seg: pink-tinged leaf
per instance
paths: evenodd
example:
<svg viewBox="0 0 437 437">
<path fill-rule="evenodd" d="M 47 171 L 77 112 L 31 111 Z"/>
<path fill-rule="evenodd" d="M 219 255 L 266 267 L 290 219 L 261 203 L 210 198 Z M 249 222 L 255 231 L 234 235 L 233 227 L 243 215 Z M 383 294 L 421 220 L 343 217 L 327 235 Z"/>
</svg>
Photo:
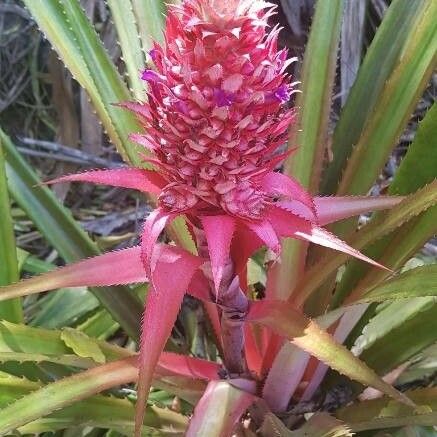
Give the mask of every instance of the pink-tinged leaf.
<svg viewBox="0 0 437 437">
<path fill-rule="evenodd" d="M 217 347 L 222 352 L 221 328 L 219 315 L 217 310 L 217 306 L 215 303 L 215 297 L 210 294 L 210 284 L 208 280 L 201 269 L 198 269 L 194 274 L 189 286 L 187 293 L 196 298 L 203 301 L 203 305 L 212 327 Z"/>
<path fill-rule="evenodd" d="M 263 246 L 263 241 L 246 226 L 245 222 L 240 221 L 237 224 L 236 230 L 233 242 L 231 246 L 231 253 L 235 268 L 236 273 L 239 274 L 245 269 L 249 257 L 257 250 Z"/>
<path fill-rule="evenodd" d="M 292 397 L 301 381 L 310 358 L 310 355 L 306 352 L 289 343 L 285 343 L 274 359 L 272 367 L 269 372 L 264 385 L 263 392 L 263 398 L 267 403 L 273 412 L 282 412 L 286 410 Z"/>
<path fill-rule="evenodd" d="M 388 271 L 392 271 L 379 263 L 366 256 L 323 228 L 317 226 L 313 226 L 310 233 L 304 231 L 300 232 L 301 231 L 296 232 L 296 237 L 301 238 L 307 241 L 342 252 L 361 260 L 380 268 Z"/>
<path fill-rule="evenodd" d="M 304 188 L 301 184 L 292 178 L 281 173 L 275 172 L 269 172 L 264 177 L 261 183 L 263 189 L 268 192 L 273 194 L 285 196 L 289 198 L 289 200 L 297 202 L 304 206 L 308 213 L 310 213 L 313 220 L 317 217 L 317 211 L 312 197 Z"/>
<path fill-rule="evenodd" d="M 297 216 L 289 211 L 274 206 L 269 208 L 269 219 L 276 231 L 281 236 L 290 237 L 310 242 L 316 244 L 342 252 L 376 266 L 388 270 L 388 269 L 350 246 L 326 230 L 303 218 Z"/>
<path fill-rule="evenodd" d="M 257 375 L 261 376 L 262 364 L 262 354 L 259 336 L 257 335 L 262 331 L 263 327 L 259 326 L 246 324 L 244 327 L 244 334 L 245 340 L 244 344 L 245 356 L 248 368 L 252 372 Z"/>
<path fill-rule="evenodd" d="M 210 302 L 211 300 L 209 280 L 205 277 L 204 273 L 200 270 L 195 272 L 195 273 L 190 284 L 187 293 L 196 298 L 205 302 Z"/>
<path fill-rule="evenodd" d="M 320 225 L 324 225 L 344 219 L 366 213 L 372 211 L 382 210 L 391 208 L 399 203 L 403 200 L 403 196 L 382 196 L 380 197 L 359 196 L 355 197 L 318 197 L 314 199 L 315 202 Z"/>
<path fill-rule="evenodd" d="M 333 337 L 338 343 L 343 343 L 362 316 L 367 309 L 369 305 L 358 305 L 349 309 L 342 317 L 334 332 Z M 310 381 L 303 394 L 301 400 L 303 402 L 310 400 L 322 382 L 328 370 L 328 365 L 319 362 L 312 376 Z"/>
<path fill-rule="evenodd" d="M 142 118 L 147 121 L 151 120 L 152 116 L 148 105 L 138 102 L 121 102 L 123 103 L 118 103 L 117 106 L 128 109 L 129 110 L 133 112 L 138 116 Z"/>
<path fill-rule="evenodd" d="M 353 197 L 315 197 L 313 198 L 317 213 L 318 224 L 322 226 L 338 221 L 372 211 L 382 210 L 391 208 L 401 202 L 404 197 L 398 196 L 382 196 L 378 197 L 360 196 Z M 311 221 L 312 216 L 306 207 L 296 200 L 283 200 L 278 203 L 280 207 Z"/>
<path fill-rule="evenodd" d="M 160 356 L 158 364 L 155 373 L 161 376 L 173 376 L 175 375 L 184 376 L 196 379 L 214 380 L 219 379 L 218 374 L 221 368 L 217 363 L 201 359 L 169 352 L 162 352 Z"/>
<path fill-rule="evenodd" d="M 268 326 L 282 336 L 289 339 L 293 344 L 314 356 L 335 370 L 364 385 L 374 387 L 397 400 L 410 406 L 415 406 L 411 400 L 381 379 L 376 373 L 344 346 L 336 342 L 330 334 L 320 329 L 318 325 L 288 303 L 283 301 L 263 300 L 252 304 L 246 321 Z"/>
<path fill-rule="evenodd" d="M 164 186 L 167 184 L 166 180 L 156 172 L 150 170 L 135 168 L 121 168 L 119 169 L 95 170 L 63 176 L 45 183 L 52 184 L 68 182 L 86 182 L 130 189 L 134 189 L 140 191 L 155 194 L 159 194 Z"/>
<path fill-rule="evenodd" d="M 273 172 L 274 169 L 285 160 L 293 153 L 294 153 L 294 149 L 285 152 L 281 154 L 275 155 L 273 158 L 269 159 L 268 163 L 266 163 L 267 168 L 271 171 Z"/>
<path fill-rule="evenodd" d="M 168 251 L 166 246 L 156 246 L 155 250 L 157 258 L 152 274 L 154 287 L 151 287 L 147 297 L 143 320 L 139 360 L 139 372 L 135 424 L 135 436 L 140 437 L 147 399 L 155 368 L 165 344 L 170 334 L 178 314 L 183 297 L 195 272 L 202 265 L 203 260 L 182 250 L 177 253 Z"/>
<path fill-rule="evenodd" d="M 208 246 L 208 251 L 210 256 L 213 279 L 216 293 L 218 293 L 220 285 L 224 272 L 225 266 L 229 263 L 231 242 L 235 229 L 235 219 L 229 216 L 202 216 L 201 220 Z"/>
<path fill-rule="evenodd" d="M 273 364 L 274 359 L 279 352 L 285 342 L 283 337 L 279 335 L 266 326 L 262 326 L 265 332 L 269 334 L 268 337 L 268 341 L 265 348 L 263 353 L 262 374 L 267 374 L 271 368 Z"/>
<path fill-rule="evenodd" d="M 145 147 L 146 148 L 151 151 L 154 151 L 158 149 L 157 145 L 153 143 L 148 135 L 140 134 L 130 134 L 129 137 L 130 140 Z"/>
<path fill-rule="evenodd" d="M 207 389 L 199 402 L 196 406 L 185 437 L 197 437 L 201 436 L 216 437 L 226 437 L 231 435 L 236 424 L 247 409 L 257 398 L 252 394 L 237 388 L 225 381 L 213 381 L 208 384 Z"/>
<path fill-rule="evenodd" d="M 394 369 L 385 375 L 383 376 L 383 380 L 390 384 L 394 384 L 398 379 L 403 372 L 411 365 L 411 361 L 407 361 Z M 383 393 L 379 391 L 372 388 L 367 388 L 357 397 L 361 401 L 365 401 L 369 400 L 376 399 L 383 397 Z"/>
<path fill-rule="evenodd" d="M 220 352 L 223 353 L 223 347 L 221 333 L 221 327 L 220 320 L 216 304 L 211 302 L 204 302 L 203 304 L 208 318 L 211 324 L 213 331 L 216 345 Z"/>
<path fill-rule="evenodd" d="M 313 215 L 302 203 L 292 200 L 279 200 L 276 205 L 282 209 L 290 212 L 296 215 L 309 221 L 314 221 Z M 322 218 L 318 215 L 317 219 L 318 219 L 317 223 L 322 225 Z M 313 200 L 316 201 L 316 199 Z"/>
<path fill-rule="evenodd" d="M 156 254 L 153 256 L 158 238 L 161 232 L 162 232 L 166 225 L 173 216 L 159 209 L 156 209 L 151 212 L 145 221 L 141 238 L 141 256 L 146 272 L 153 284 L 154 276 L 150 274 L 153 270 L 156 263 Z"/>
<path fill-rule="evenodd" d="M 0 300 L 3 300 L 18 296 L 22 296 L 67 287 L 101 286 L 122 285 L 145 282 L 148 279 L 141 260 L 141 250 L 140 246 L 135 246 L 131 248 L 111 252 L 71 264 L 43 274 L 36 276 L 8 286 L 1 288 Z"/>
<path fill-rule="evenodd" d="M 280 251 L 280 243 L 277 235 L 271 223 L 267 220 L 263 220 L 259 222 L 247 222 L 246 224 L 248 228 L 252 231 L 264 242 L 266 246 L 274 252 L 279 255 Z"/>
</svg>

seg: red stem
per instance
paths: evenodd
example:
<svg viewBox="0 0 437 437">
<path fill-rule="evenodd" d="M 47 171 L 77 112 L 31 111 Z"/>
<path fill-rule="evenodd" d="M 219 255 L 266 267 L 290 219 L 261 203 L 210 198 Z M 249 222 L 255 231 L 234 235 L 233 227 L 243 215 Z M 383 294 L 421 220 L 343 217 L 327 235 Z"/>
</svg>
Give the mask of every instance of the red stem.
<svg viewBox="0 0 437 437">
<path fill-rule="evenodd" d="M 235 277 L 227 289 L 218 296 L 218 303 L 222 309 L 221 324 L 225 366 L 230 376 L 237 376 L 246 373 L 246 365 L 244 353 L 244 324 L 246 315 L 249 307 L 249 303 L 247 298 L 239 286 L 238 277 Z"/>
<path fill-rule="evenodd" d="M 249 307 L 249 302 L 246 296 L 239 286 L 239 278 L 235 274 L 232 260 L 229 258 L 222 280 L 219 291 L 216 297 L 216 301 L 221 310 L 221 333 L 223 344 L 224 364 L 229 376 L 240 376 L 247 373 L 247 368 L 244 353 L 244 323 Z M 207 259 L 209 258 L 209 254 L 205 236 L 203 230 L 197 229 L 195 231 L 199 255 Z M 210 294 L 215 295 L 212 275 L 209 263 L 206 263 L 204 270 L 205 275 L 209 278 L 210 288 Z"/>
</svg>

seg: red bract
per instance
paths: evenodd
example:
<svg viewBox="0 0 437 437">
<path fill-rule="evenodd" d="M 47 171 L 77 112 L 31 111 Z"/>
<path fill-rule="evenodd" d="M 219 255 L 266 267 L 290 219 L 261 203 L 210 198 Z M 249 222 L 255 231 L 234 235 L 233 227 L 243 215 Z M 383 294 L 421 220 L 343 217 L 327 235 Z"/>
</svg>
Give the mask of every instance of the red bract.
<svg viewBox="0 0 437 437">
<path fill-rule="evenodd" d="M 185 0 L 182 5 L 169 7 L 164 46 L 155 45 L 150 54 L 156 70 L 145 70 L 142 76 L 149 88 L 147 102 L 131 102 L 121 104 L 135 113 L 145 132 L 132 134 L 130 138 L 145 147 L 152 154 L 144 159 L 155 166 L 155 170 L 128 168 L 94 171 L 62 177 L 52 182 L 83 181 L 129 188 L 158 195 L 157 207 L 146 219 L 141 240 L 141 246 L 97 257 L 24 282 L 28 293 L 64 286 L 126 284 L 149 279 L 151 287 L 146 304 L 139 362 L 140 368 L 136 424 L 136 435 L 140 435 L 145 403 L 156 365 L 174 323 L 185 292 L 205 301 L 216 332 L 220 329 L 218 313 L 210 301 L 219 305 L 222 316 L 222 337 L 233 336 L 241 359 L 244 317 L 249 313 L 251 322 L 269 325 L 281 335 L 290 337 L 311 335 L 319 341 L 329 341 L 329 334 L 320 334 L 314 324 L 302 315 L 299 331 L 279 331 L 271 315 L 275 310 L 279 315 L 281 305 L 270 303 L 263 312 L 258 304 L 249 312 L 249 303 L 239 284 L 244 285 L 247 260 L 259 247 L 266 246 L 279 255 L 281 237 L 292 237 L 341 251 L 375 265 L 379 265 L 320 226 L 368 211 L 390 207 L 399 202 L 397 198 L 313 198 L 296 180 L 274 171 L 286 155 L 277 150 L 286 142 L 287 129 L 295 113 L 286 106 L 293 88 L 286 71 L 289 62 L 286 51 L 277 49 L 278 28 L 267 33 L 267 20 L 274 8 L 262 1 L 233 0 L 226 2 L 210 0 Z M 156 244 L 160 234 L 173 219 L 182 214 L 186 217 L 193 235 L 197 237 L 199 257 L 178 248 Z M 259 373 L 270 338 L 267 332 L 265 352 L 247 349 L 251 374 Z M 329 363 L 329 358 L 315 352 L 317 341 L 308 344 L 302 339 L 295 344 Z M 21 292 L 23 285 L 17 284 L 6 289 L 2 295 L 11 297 Z M 396 392 L 374 379 L 376 388 L 395 396 Z M 347 354 L 351 366 L 356 365 L 356 357 L 340 348 L 339 353 Z M 276 339 L 272 337 L 270 348 L 275 352 Z M 194 420 L 190 433 L 198 426 Z M 225 325 L 231 318 L 234 325 Z M 251 396 L 241 404 L 245 407 Z"/>
</svg>

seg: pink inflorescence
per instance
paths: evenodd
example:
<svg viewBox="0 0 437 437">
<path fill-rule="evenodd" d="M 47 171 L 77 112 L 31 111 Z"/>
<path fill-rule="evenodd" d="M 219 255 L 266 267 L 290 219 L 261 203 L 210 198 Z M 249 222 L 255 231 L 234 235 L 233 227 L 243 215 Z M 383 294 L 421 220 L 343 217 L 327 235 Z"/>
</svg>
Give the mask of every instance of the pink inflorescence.
<svg viewBox="0 0 437 437">
<path fill-rule="evenodd" d="M 148 133 L 132 137 L 153 151 L 155 159 L 151 160 L 168 183 L 159 197 L 159 204 L 163 210 L 177 213 L 195 210 L 199 213 L 213 214 L 223 212 L 237 217 L 255 219 L 260 218 L 266 205 L 273 201 L 272 195 L 261 188 L 261 180 L 284 156 L 277 153 L 278 147 L 285 142 L 288 127 L 294 112 L 285 107 L 292 89 L 285 71 L 291 60 L 287 60 L 287 51 L 277 49 L 278 28 L 266 33 L 267 19 L 272 13 L 272 6 L 262 1 L 217 1 L 185 0 L 181 6 L 171 6 L 168 15 L 163 46 L 157 45 L 149 52 L 157 70 L 144 70 L 142 77 L 149 85 L 148 102 L 141 106 L 133 106 Z"/>
</svg>

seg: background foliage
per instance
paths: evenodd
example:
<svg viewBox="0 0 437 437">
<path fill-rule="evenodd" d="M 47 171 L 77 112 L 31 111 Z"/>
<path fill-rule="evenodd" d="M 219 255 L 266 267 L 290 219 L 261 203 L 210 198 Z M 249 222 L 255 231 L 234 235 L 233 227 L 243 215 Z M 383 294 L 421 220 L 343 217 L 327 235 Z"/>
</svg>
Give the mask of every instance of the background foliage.
<svg viewBox="0 0 437 437">
<path fill-rule="evenodd" d="M 284 26 L 280 42 L 301 60 L 291 73 L 303 84 L 294 104 L 300 109 L 297 128 L 290 133 L 290 147 L 300 148 L 284 165 L 284 172 L 296 177 L 313 193 L 328 195 L 400 194 L 408 197 L 393 210 L 338 223 L 332 229 L 356 248 L 402 274 L 387 281 L 389 274 L 300 242 L 286 241 L 280 265 L 275 268 L 275 297 L 301 307 L 321 324 L 338 311 L 350 310 L 330 332 L 370 366 L 423 407 L 414 412 L 385 397 L 376 397 L 309 356 L 297 355 L 295 346 L 283 349 L 269 376 L 273 388 L 274 377 L 284 378 L 284 368 L 295 370 L 298 359 L 314 371 L 313 384 L 285 399 L 287 411 L 278 417 L 268 412 L 259 425 L 259 435 L 312 436 L 373 435 L 434 435 L 437 422 L 435 377 L 437 369 L 436 280 L 436 235 L 437 111 L 434 104 L 436 84 L 437 4 L 434 0 L 384 0 L 334 1 L 280 0 L 280 14 L 272 19 Z M 136 73 L 147 64 L 152 39 L 160 39 L 166 5 L 158 0 L 27 0 L 21 2 L 8 0 L 0 4 L 0 146 L 0 284 L 6 284 L 109 249 L 127 247 L 136 242 L 141 218 L 150 210 L 151 201 L 126 191 L 67 184 L 53 189 L 40 185 L 41 180 L 83 168 L 116 167 L 126 162 L 141 165 L 136 149 L 126 136 L 139 128 L 130 114 L 111 104 L 143 96 L 143 84 Z M 131 435 L 133 427 L 135 363 L 134 354 L 143 299 L 147 286 L 65 289 L 43 295 L 33 295 L 0 303 L 0 436 L 17 429 L 21 434 L 107 436 Z M 143 435 L 181 435 L 206 385 L 201 379 L 158 380 L 150 398 Z M 166 350 L 214 360 L 220 355 L 211 326 L 200 302 L 186 298 Z M 205 409 L 201 429 L 225 429 L 225 419 L 213 415 L 225 397 L 230 409 L 242 402 L 241 393 L 220 382 L 213 388 L 223 395 Z M 261 255 L 249 264 L 249 277 L 253 292 L 262 293 L 265 285 L 265 267 Z M 182 220 L 167 231 L 180 245 L 194 250 Z M 307 422 L 301 416 L 305 411 L 317 411 Z M 252 435 L 255 431 L 238 429 L 239 435 Z M 269 379 L 262 393 L 268 398 Z"/>
</svg>

